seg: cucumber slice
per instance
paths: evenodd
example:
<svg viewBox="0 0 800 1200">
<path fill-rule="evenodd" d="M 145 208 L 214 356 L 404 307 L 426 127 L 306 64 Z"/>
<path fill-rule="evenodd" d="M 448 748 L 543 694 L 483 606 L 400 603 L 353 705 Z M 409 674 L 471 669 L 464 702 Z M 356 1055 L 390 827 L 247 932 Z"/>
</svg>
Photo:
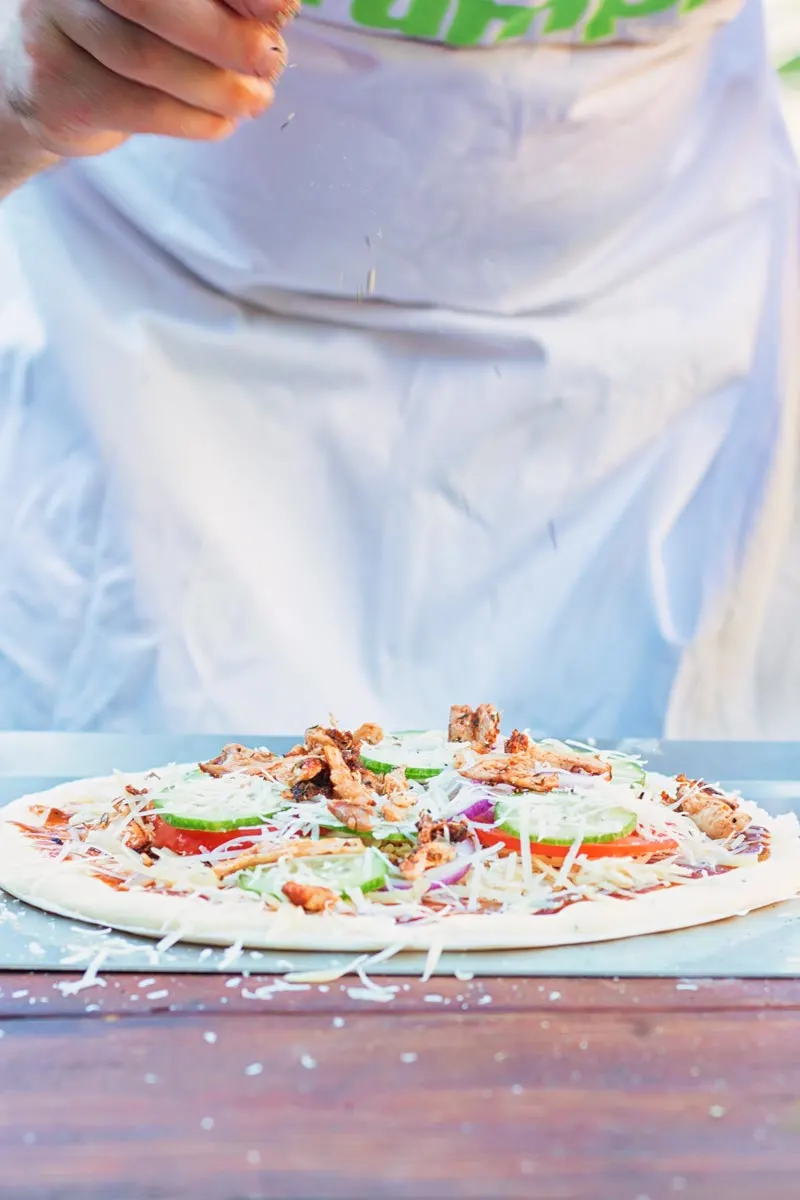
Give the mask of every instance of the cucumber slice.
<svg viewBox="0 0 800 1200">
<path fill-rule="evenodd" d="M 263 825 L 266 819 L 265 815 L 255 815 L 226 820 L 211 820 L 200 818 L 186 817 L 154 806 L 159 817 L 170 825 L 176 828 L 206 832 L 221 832 L 234 831 L 240 829 L 255 829 Z"/>
<path fill-rule="evenodd" d="M 420 781 L 428 780 L 441 774 L 445 767 L 421 767 L 405 766 L 405 774 L 408 779 Z M 383 775 L 405 764 L 380 761 L 361 755 L 360 760 L 362 766 L 378 775 Z"/>
<path fill-rule="evenodd" d="M 368 846 L 362 854 L 334 855 L 289 859 L 282 863 L 242 872 L 239 878 L 239 885 L 245 890 L 260 895 L 269 895 L 282 899 L 282 887 L 289 879 L 326 887 L 337 892 L 345 899 L 349 898 L 348 889 L 357 889 L 364 893 L 374 891 L 384 886 L 390 863 L 376 850 Z"/>
<path fill-rule="evenodd" d="M 334 821 L 330 822 L 326 820 L 322 826 L 326 832 L 338 837 L 359 838 L 367 844 L 386 841 L 400 844 L 416 840 L 410 833 L 406 833 L 393 829 L 382 827 L 366 832 L 353 831 L 345 825 Z"/>
<path fill-rule="evenodd" d="M 361 765 L 376 774 L 382 775 L 402 767 L 408 779 L 423 781 L 433 778 L 452 765 L 454 755 L 459 748 L 448 744 L 446 734 L 434 731 L 405 731 L 386 735 L 381 743 L 367 747 L 360 757 Z"/>
<path fill-rule="evenodd" d="M 638 788 L 644 787 L 646 780 L 646 770 L 642 764 L 633 759 L 605 756 L 602 752 L 589 747 L 568 744 L 554 739 L 543 739 L 541 744 L 546 747 L 574 754 L 596 755 L 611 766 L 612 776 L 612 781 L 618 784 Z"/>
<path fill-rule="evenodd" d="M 612 759 L 612 781 L 617 784 L 625 785 L 639 790 L 646 786 L 646 770 L 642 764 L 632 760 L 624 759 Z"/>
<path fill-rule="evenodd" d="M 287 803 L 282 797 L 280 787 L 254 778 L 243 783 L 240 779 L 233 781 L 225 777 L 214 779 L 200 773 L 190 772 L 177 782 L 166 786 L 152 798 L 153 808 L 164 821 L 176 828 L 210 832 L 225 832 L 245 828 L 257 828 Z"/>
<path fill-rule="evenodd" d="M 535 802 L 528 807 L 528 834 L 532 843 L 552 845 L 571 845 L 580 835 L 582 843 L 593 844 L 612 842 L 628 836 L 635 830 L 638 820 L 636 813 L 622 807 L 614 807 L 590 811 L 584 816 L 576 815 L 574 809 L 570 813 L 568 802 L 572 798 L 567 792 L 563 797 L 565 804 L 563 813 L 558 811 L 557 804 L 549 802 L 543 804 Z M 521 836 L 520 806 L 501 802 L 495 805 L 494 814 L 499 828 L 517 838 Z M 553 800 L 558 801 L 559 793 L 549 793 Z"/>
</svg>

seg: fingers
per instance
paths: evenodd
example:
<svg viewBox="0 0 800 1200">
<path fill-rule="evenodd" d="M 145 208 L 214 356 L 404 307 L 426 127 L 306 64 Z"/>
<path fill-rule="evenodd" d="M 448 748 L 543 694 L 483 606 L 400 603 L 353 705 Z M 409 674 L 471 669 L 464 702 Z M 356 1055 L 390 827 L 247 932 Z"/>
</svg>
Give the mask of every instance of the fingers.
<svg viewBox="0 0 800 1200">
<path fill-rule="evenodd" d="M 274 99 L 273 86 L 286 62 L 286 47 L 279 31 L 298 10 L 300 0 L 24 0 L 20 9 L 18 69 L 5 80 L 5 92 L 16 114 L 49 152 L 64 155 L 102 154 L 132 134 L 145 133 L 212 141 L 232 133 L 239 118 L 260 115 Z"/>
<path fill-rule="evenodd" d="M 172 0 L 103 0 L 105 7 L 134 24 L 149 31 L 169 43 L 214 65 L 242 73 L 270 78 L 274 76 L 276 58 L 285 63 L 285 45 L 275 24 L 265 24 L 263 20 L 246 18 L 218 0 Z M 288 0 L 272 3 L 263 0 L 263 8 L 277 22 L 279 12 L 285 12 Z"/>
<path fill-rule="evenodd" d="M 121 78 L 167 94 L 189 106 L 232 119 L 261 115 L 275 98 L 271 81 L 216 67 L 184 50 L 178 49 L 153 33 L 118 16 L 96 0 L 73 0 L 72 4 L 58 8 L 56 19 L 61 32 L 99 64 Z M 272 55 L 273 79 L 280 73 L 282 62 L 276 53 Z"/>
<path fill-rule="evenodd" d="M 215 140 L 227 136 L 236 127 L 232 120 L 190 105 L 179 99 L 134 81 L 119 77 L 70 41 L 59 31 L 53 29 L 45 58 L 40 65 L 33 109 L 25 115 L 36 127 L 42 144 L 54 154 L 71 154 L 79 144 L 91 144 L 99 132 L 108 131 L 124 135 L 146 133 L 200 140 Z"/>
</svg>

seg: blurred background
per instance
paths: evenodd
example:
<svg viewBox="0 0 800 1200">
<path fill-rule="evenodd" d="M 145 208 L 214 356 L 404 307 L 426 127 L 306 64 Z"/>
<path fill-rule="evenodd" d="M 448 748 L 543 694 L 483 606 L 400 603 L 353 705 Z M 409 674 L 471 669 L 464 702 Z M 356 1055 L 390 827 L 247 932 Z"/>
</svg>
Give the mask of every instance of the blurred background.
<svg viewBox="0 0 800 1200">
<path fill-rule="evenodd" d="M 800 0 L 765 0 L 767 14 L 769 42 L 773 61 L 779 71 L 786 114 L 796 149 L 800 154 Z"/>
</svg>

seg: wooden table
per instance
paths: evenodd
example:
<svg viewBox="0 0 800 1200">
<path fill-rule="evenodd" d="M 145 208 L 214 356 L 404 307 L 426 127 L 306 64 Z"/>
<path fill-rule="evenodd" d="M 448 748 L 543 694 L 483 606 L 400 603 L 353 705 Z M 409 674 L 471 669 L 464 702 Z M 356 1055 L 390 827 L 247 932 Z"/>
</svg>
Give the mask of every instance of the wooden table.
<svg viewBox="0 0 800 1200">
<path fill-rule="evenodd" d="M 352 980 L 250 1000 L 221 976 L 107 977 L 107 986 L 64 997 L 55 985 L 74 976 L 0 974 L 0 1197 L 7 1200 L 250 1200 L 263 1197 L 385 1198 L 518 1197 L 537 1200 L 790 1200 L 800 1194 L 800 981 L 698 982 L 694 991 L 672 980 L 391 980 L 402 987 L 391 1004 L 365 1003 L 346 996 Z M 250 993 L 271 981 L 261 977 L 243 981 Z"/>
<path fill-rule="evenodd" d="M 379 1200 L 522 1197 L 528 1200 L 774 1200 L 800 1199 L 800 981 L 701 983 L 687 991 L 674 981 L 522 980 L 412 981 L 387 1005 L 351 1000 L 342 984 L 248 1000 L 222 976 L 158 976 L 144 988 L 140 976 L 106 976 L 107 986 L 64 998 L 56 986 L 68 976 L 0 974 L 0 1200 L 256 1200 L 260 1198 Z M 212 756 L 226 741 L 267 742 L 280 752 L 298 739 L 0 733 L 0 803 L 67 779 Z M 682 770 L 737 786 L 778 813 L 799 806 L 800 743 L 666 743 L 646 750 L 666 773 Z M 266 981 L 250 979 L 251 993 Z"/>
</svg>

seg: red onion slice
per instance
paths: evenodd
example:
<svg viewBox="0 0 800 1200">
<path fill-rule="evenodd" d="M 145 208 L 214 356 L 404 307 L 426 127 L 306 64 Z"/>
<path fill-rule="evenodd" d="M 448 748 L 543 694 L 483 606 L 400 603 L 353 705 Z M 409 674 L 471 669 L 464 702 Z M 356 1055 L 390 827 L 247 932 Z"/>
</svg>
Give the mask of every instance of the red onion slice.
<svg viewBox="0 0 800 1200">
<path fill-rule="evenodd" d="M 463 857 L 427 871 L 421 878 L 428 882 L 431 890 L 437 890 L 443 887 L 448 887 L 460 883 L 467 875 L 473 863 L 473 855 L 468 857 Z M 390 890 L 408 890 L 414 885 L 411 881 L 392 879 Z"/>
<path fill-rule="evenodd" d="M 488 797 L 484 797 L 475 801 L 465 809 L 461 811 L 459 815 L 480 823 L 493 822 L 494 818 L 494 806 L 492 801 Z"/>
<path fill-rule="evenodd" d="M 465 860 L 448 863 L 432 870 L 424 876 L 431 884 L 431 891 L 439 888 L 452 886 L 461 882 L 467 875 L 472 865 L 472 859 Z"/>
</svg>

